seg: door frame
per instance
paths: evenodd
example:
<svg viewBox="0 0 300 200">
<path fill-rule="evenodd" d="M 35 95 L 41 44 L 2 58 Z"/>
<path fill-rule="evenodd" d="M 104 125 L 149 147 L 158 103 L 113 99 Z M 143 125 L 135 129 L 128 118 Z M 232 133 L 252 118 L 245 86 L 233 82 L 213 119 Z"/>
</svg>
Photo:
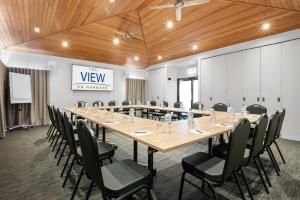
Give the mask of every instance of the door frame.
<svg viewBox="0 0 300 200">
<path fill-rule="evenodd" d="M 194 92 L 193 94 L 194 88 L 194 80 L 198 80 L 198 76 L 193 76 L 195 77 L 180 78 L 177 79 L 177 101 L 178 103 L 180 98 L 179 95 L 180 81 L 191 81 L 191 106 L 192 106 L 194 98 Z"/>
</svg>

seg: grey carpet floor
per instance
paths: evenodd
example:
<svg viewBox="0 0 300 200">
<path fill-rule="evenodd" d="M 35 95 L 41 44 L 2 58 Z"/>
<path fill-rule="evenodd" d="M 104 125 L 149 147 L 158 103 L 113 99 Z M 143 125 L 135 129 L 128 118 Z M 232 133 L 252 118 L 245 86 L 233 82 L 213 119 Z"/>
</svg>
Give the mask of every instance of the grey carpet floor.
<svg viewBox="0 0 300 200">
<path fill-rule="evenodd" d="M 53 151 L 52 153 L 45 135 L 48 127 L 36 127 L 27 131 L 16 131 L 7 134 L 5 139 L 0 140 L 0 200 L 15 200 L 24 199 L 29 200 L 52 199 L 69 199 L 71 194 L 80 170 L 79 166 L 75 166 L 65 188 L 61 187 L 63 180 L 60 176 L 66 157 L 63 158 L 61 164 L 57 167 Z M 270 195 L 266 194 L 255 169 L 251 166 L 247 167 L 245 171 L 254 193 L 254 198 L 268 200 L 280 199 L 284 200 L 291 199 L 300 199 L 300 142 L 279 139 L 279 143 L 288 164 L 284 165 L 280 159 L 276 149 L 272 147 L 281 169 L 281 176 L 277 176 L 269 161 L 267 154 L 262 157 L 267 170 L 273 186 L 270 190 Z M 207 151 L 207 146 L 206 142 L 191 145 L 166 153 L 156 153 L 154 157 L 155 165 L 157 169 L 157 176 L 155 177 L 154 190 L 158 199 L 167 200 L 174 200 L 178 198 L 179 184 L 182 172 L 181 163 L 181 159 L 184 157 L 200 151 Z M 132 141 L 118 134 L 109 132 L 106 137 L 112 142 L 117 143 L 119 148 L 116 152 L 115 159 L 121 159 L 132 158 L 132 154 L 133 146 Z M 225 187 L 218 188 L 217 191 L 221 198 L 231 200 L 240 199 L 237 187 L 233 182 L 226 182 Z M 186 183 L 183 194 L 183 199 L 213 199 Z M 88 179 L 84 176 L 77 193 L 75 199 L 84 199 L 89 183 Z M 147 160 L 146 147 L 139 143 L 139 161 L 146 163 Z M 91 195 L 90 199 L 102 199 L 98 188 L 94 188 Z M 193 178 L 189 177 L 194 183 L 201 185 L 200 181 Z"/>
</svg>

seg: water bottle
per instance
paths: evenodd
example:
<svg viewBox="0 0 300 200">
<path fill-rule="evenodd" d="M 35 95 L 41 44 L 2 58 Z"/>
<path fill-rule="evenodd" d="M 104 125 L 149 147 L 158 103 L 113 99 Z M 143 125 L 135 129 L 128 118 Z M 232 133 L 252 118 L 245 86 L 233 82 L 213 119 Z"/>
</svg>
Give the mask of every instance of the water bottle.
<svg viewBox="0 0 300 200">
<path fill-rule="evenodd" d="M 147 106 L 151 105 L 150 104 L 150 101 L 147 101 Z"/>
<path fill-rule="evenodd" d="M 188 120 L 189 128 L 193 128 L 194 124 L 194 118 L 193 114 L 192 109 L 189 109 L 188 116 Z"/>
<path fill-rule="evenodd" d="M 160 104 L 160 107 L 164 107 L 164 105 L 162 101 Z"/>
<path fill-rule="evenodd" d="M 215 126 L 216 120 L 216 114 L 214 109 L 212 107 L 210 110 L 210 116 L 212 125 Z"/>
<path fill-rule="evenodd" d="M 165 114 L 165 121 L 166 129 L 166 133 L 171 133 L 171 127 L 172 117 L 170 113 L 166 113 L 168 114 Z"/>
<path fill-rule="evenodd" d="M 227 119 L 230 120 L 231 116 L 231 111 L 232 109 L 230 103 L 229 106 L 227 108 Z"/>
<path fill-rule="evenodd" d="M 134 123 L 134 115 L 135 117 L 134 113 L 134 109 L 132 107 L 129 111 L 129 113 L 130 123 Z"/>
<path fill-rule="evenodd" d="M 242 107 L 242 117 L 244 117 L 246 113 L 246 106 L 244 104 Z"/>
<path fill-rule="evenodd" d="M 139 99 L 137 103 L 139 106 L 141 103 Z"/>
</svg>

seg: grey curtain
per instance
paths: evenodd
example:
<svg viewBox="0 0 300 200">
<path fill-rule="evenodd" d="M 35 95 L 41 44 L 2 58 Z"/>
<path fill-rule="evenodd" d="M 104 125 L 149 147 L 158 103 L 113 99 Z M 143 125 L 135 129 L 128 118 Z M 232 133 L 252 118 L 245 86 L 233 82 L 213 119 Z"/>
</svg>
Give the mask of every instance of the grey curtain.
<svg viewBox="0 0 300 200">
<path fill-rule="evenodd" d="M 48 103 L 49 105 L 49 76 L 48 71 L 36 70 L 31 69 L 15 68 L 6 68 L 9 70 L 6 74 L 6 84 L 8 87 L 6 87 L 6 123 L 7 127 L 11 127 L 17 125 L 20 117 L 21 124 L 32 125 L 44 125 L 49 123 L 48 113 L 47 108 Z M 24 74 L 31 75 L 32 99 L 32 104 L 10 104 L 9 90 L 9 82 L 8 78 L 9 74 L 8 72 L 12 72 Z M 21 116 L 19 116 L 18 110 L 20 105 L 21 107 Z"/>
<path fill-rule="evenodd" d="M 0 138 L 4 138 L 5 136 L 6 123 L 5 112 L 5 94 L 6 72 L 6 68 L 0 60 Z"/>
<path fill-rule="evenodd" d="M 145 99 L 145 80 L 137 79 L 131 79 L 127 78 L 126 81 L 126 99 L 132 102 L 132 104 L 137 104 L 138 100 L 139 101 L 142 103 L 144 103 Z"/>
</svg>

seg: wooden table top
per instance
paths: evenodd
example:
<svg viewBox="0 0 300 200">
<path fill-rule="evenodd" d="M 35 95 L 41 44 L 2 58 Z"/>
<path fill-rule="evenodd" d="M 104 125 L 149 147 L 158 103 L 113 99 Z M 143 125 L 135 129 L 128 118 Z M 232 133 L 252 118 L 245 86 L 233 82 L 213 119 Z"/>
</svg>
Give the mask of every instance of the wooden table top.
<svg viewBox="0 0 300 200">
<path fill-rule="evenodd" d="M 231 131 L 232 127 L 241 117 L 241 113 L 236 113 L 233 120 L 228 120 L 227 113 L 221 112 L 217 112 L 215 125 L 213 125 L 209 116 L 194 119 L 195 125 L 193 129 L 189 128 L 188 124 L 188 120 L 173 121 L 171 125 L 171 132 L 166 134 L 165 127 L 165 123 L 147 119 L 138 117 L 134 117 L 134 121 L 132 124 L 127 115 L 116 113 L 111 114 L 107 111 L 95 108 L 66 108 L 65 110 L 99 125 L 112 130 L 148 146 L 154 149 L 162 152 L 166 152 L 200 141 Z M 255 123 L 258 119 L 260 115 L 253 115 L 249 114 L 245 116 L 251 123 Z M 134 131 L 146 131 L 151 133 L 145 135 L 137 135 Z M 202 135 L 195 130 L 199 130 L 203 132 Z M 117 122 L 115 123 L 106 123 L 108 122 Z"/>
<path fill-rule="evenodd" d="M 110 106 L 92 107 L 87 107 L 85 108 L 90 108 L 107 109 L 111 109 L 109 108 L 118 109 L 124 109 L 128 108 L 139 109 L 148 109 L 162 111 L 183 113 L 187 113 L 190 111 L 187 109 L 178 108 L 170 107 L 163 107 L 157 106 L 139 105 L 129 105 L 127 106 L 118 105 L 114 106 Z M 200 110 L 192 109 L 192 111 L 194 114 L 209 115 L 209 111 L 207 110 Z"/>
</svg>

